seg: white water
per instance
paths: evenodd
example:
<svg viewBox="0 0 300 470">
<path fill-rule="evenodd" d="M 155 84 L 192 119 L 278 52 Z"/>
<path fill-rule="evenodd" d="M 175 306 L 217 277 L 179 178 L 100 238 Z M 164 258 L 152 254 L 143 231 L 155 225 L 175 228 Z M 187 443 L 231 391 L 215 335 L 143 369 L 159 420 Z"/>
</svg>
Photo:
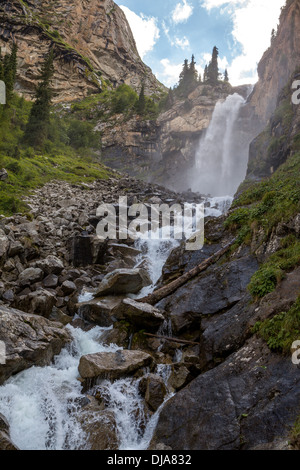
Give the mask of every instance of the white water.
<svg viewBox="0 0 300 470">
<path fill-rule="evenodd" d="M 191 175 L 191 187 L 195 191 L 216 196 L 233 195 L 241 181 L 245 178 L 248 156 L 248 146 L 242 142 L 244 137 L 236 126 L 240 111 L 245 102 L 244 98 L 236 93 L 227 97 L 225 101 L 220 101 L 216 104 L 210 124 L 205 135 L 201 138 L 196 155 L 196 166 Z"/>
</svg>

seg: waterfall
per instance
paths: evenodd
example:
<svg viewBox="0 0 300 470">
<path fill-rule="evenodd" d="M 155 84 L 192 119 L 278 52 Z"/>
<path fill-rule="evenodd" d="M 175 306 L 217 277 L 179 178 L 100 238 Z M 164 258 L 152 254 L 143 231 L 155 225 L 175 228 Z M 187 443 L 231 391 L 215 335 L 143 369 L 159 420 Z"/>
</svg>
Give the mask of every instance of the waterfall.
<svg viewBox="0 0 300 470">
<path fill-rule="evenodd" d="M 216 104 L 210 124 L 205 134 L 200 140 L 196 154 L 195 163 L 196 168 L 193 169 L 193 173 L 190 178 L 192 190 L 197 191 L 214 196 L 233 196 L 238 186 L 244 178 L 246 173 L 248 156 L 248 146 L 250 142 L 245 142 L 245 136 L 238 125 L 240 112 L 245 102 L 244 98 L 236 93 L 227 97 L 225 101 L 220 101 Z"/>
</svg>

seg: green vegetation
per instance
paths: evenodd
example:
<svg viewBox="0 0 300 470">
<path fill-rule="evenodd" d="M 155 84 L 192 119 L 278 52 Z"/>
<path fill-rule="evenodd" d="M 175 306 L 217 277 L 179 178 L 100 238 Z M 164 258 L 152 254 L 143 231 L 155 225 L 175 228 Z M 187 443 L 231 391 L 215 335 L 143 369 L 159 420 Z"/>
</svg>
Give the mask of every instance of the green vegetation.
<svg viewBox="0 0 300 470">
<path fill-rule="evenodd" d="M 299 415 L 290 432 L 290 443 L 292 447 L 296 450 L 300 450 L 300 415 Z"/>
<path fill-rule="evenodd" d="M 260 243 L 268 242 L 274 228 L 281 222 L 286 222 L 299 212 L 300 206 L 300 188 L 299 184 L 300 164 L 300 152 L 291 157 L 269 178 L 258 183 L 252 184 L 249 188 L 244 190 L 240 197 L 233 203 L 233 211 L 225 222 L 225 226 L 237 234 L 237 240 L 234 249 L 243 243 L 250 244 L 255 238 L 258 232 L 260 233 Z M 300 242 L 294 235 L 290 235 L 281 240 L 281 245 L 276 253 L 272 254 L 268 259 L 253 276 L 249 285 L 249 290 L 254 298 L 258 299 L 273 291 L 287 272 L 300 264 Z"/>
<path fill-rule="evenodd" d="M 24 140 L 27 144 L 36 147 L 41 147 L 49 136 L 50 120 L 50 112 L 53 93 L 51 86 L 51 80 L 54 73 L 53 58 L 54 60 L 53 49 L 51 49 L 45 60 L 41 70 L 40 79 L 41 80 L 37 87 L 35 97 L 35 101 L 31 109 L 28 122 L 25 129 Z"/>
<path fill-rule="evenodd" d="M 0 182 L 0 213 L 4 215 L 10 215 L 16 212 L 27 211 L 26 206 L 22 201 L 22 196 L 28 193 L 33 189 L 53 179 L 67 181 L 73 183 L 90 182 L 96 179 L 103 179 L 109 177 L 109 171 L 97 161 L 97 151 L 101 144 L 100 134 L 94 131 L 94 127 L 92 123 L 80 121 L 72 116 L 55 112 L 50 106 L 51 91 L 49 87 L 49 81 L 51 77 L 51 57 L 48 56 L 42 71 L 44 78 L 38 87 L 36 100 L 33 104 L 12 93 L 7 104 L 0 106 L 0 168 L 6 168 L 9 178 Z M 10 63 L 14 66 L 16 49 L 13 49 L 11 56 L 6 56 L 1 64 L 6 64 L 0 70 L 7 70 Z M 2 74 L 7 86 L 14 74 Z"/>
<path fill-rule="evenodd" d="M 125 120 L 137 114 L 141 115 L 143 119 L 155 119 L 159 114 L 161 107 L 161 101 L 165 99 L 166 93 L 159 96 L 148 97 L 144 93 L 143 84 L 139 96 L 130 86 L 123 84 L 115 89 L 107 89 L 100 94 L 92 95 L 82 100 L 83 101 L 72 103 L 71 110 L 74 116 L 79 119 L 86 119 L 95 122 L 99 120 L 106 121 L 110 120 L 116 114 L 122 114 Z"/>
<path fill-rule="evenodd" d="M 283 312 L 274 316 L 273 318 L 265 320 L 264 322 L 257 322 L 253 329 L 252 333 L 257 333 L 267 342 L 269 349 L 285 354 L 289 354 L 293 342 L 299 339 L 300 335 L 300 296 L 288 312 Z"/>
</svg>

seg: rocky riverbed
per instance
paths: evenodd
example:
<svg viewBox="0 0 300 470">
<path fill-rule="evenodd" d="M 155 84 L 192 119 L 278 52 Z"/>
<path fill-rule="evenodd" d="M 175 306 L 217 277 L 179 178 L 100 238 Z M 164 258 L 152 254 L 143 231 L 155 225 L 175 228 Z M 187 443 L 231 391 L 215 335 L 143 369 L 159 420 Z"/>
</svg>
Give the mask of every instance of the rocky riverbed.
<svg viewBox="0 0 300 470">
<path fill-rule="evenodd" d="M 19 379 L 17 374 L 28 369 L 29 374 L 55 367 L 54 383 L 67 358 L 73 365 L 71 383 L 76 392 L 60 404 L 72 417 L 71 426 L 78 439 L 72 441 L 69 428 L 60 444 L 53 439 L 54 422 L 43 445 L 49 448 L 88 448 L 96 450 L 127 448 L 119 434 L 129 425 L 124 423 L 125 403 L 132 404 L 125 417 L 130 417 L 135 434 L 129 444 L 142 448 L 173 450 L 218 449 L 289 448 L 288 436 L 299 404 L 299 369 L 287 358 L 270 352 L 264 342 L 250 332 L 255 323 L 291 306 L 298 296 L 300 275 L 299 268 L 290 273 L 276 292 L 268 295 L 260 302 L 253 302 L 246 289 L 251 277 L 258 268 L 257 254 L 247 245 L 227 255 L 154 306 L 138 301 L 142 295 L 179 277 L 206 259 L 231 240 L 232 235 L 223 228 L 224 217 L 207 217 L 205 227 L 205 244 L 202 250 L 191 252 L 186 250 L 184 241 L 149 250 L 149 245 L 128 240 L 100 241 L 96 234 L 98 206 L 102 203 L 117 204 L 119 196 L 127 196 L 128 204 L 139 203 L 147 204 L 201 202 L 204 197 L 194 193 L 179 194 L 126 177 L 121 177 L 116 172 L 116 177 L 86 185 L 72 185 L 54 181 L 39 189 L 28 200 L 30 216 L 18 215 L 0 220 L 1 251 L 0 318 L 0 340 L 6 345 L 6 363 L 0 366 L 0 403 L 7 403 L 9 387 L 19 387 L 22 380 L 40 381 L 36 377 Z M 11 416 L 3 416 L 4 405 L 0 422 L 0 449 L 18 448 L 9 432 Z M 81 332 L 88 335 L 93 347 L 77 347 Z M 50 398 L 41 391 L 43 407 Z M 158 273 L 153 278 L 153 264 L 159 265 Z M 263 249 L 272 250 L 274 238 Z M 288 230 L 297 231 L 296 219 Z M 18 434 L 13 422 L 13 435 Z"/>
</svg>

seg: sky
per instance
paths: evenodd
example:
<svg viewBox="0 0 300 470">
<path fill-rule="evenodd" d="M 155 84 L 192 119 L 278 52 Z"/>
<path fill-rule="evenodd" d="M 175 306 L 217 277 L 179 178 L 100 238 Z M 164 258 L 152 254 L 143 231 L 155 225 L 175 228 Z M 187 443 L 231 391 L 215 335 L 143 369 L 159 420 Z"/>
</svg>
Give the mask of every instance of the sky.
<svg viewBox="0 0 300 470">
<path fill-rule="evenodd" d="M 257 64 L 265 51 L 270 45 L 271 32 L 273 28 L 277 30 L 281 6 L 285 6 L 285 0 L 115 0 L 125 13 L 134 35 L 139 53 L 144 62 L 148 65 L 159 80 L 168 87 L 176 86 L 185 59 L 189 60 L 194 53 L 198 71 L 203 75 L 204 66 L 210 62 L 213 47 L 217 45 L 219 52 L 219 68 L 222 74 L 227 67 L 230 83 L 235 86 L 243 84 L 254 84 L 257 80 Z"/>
</svg>

